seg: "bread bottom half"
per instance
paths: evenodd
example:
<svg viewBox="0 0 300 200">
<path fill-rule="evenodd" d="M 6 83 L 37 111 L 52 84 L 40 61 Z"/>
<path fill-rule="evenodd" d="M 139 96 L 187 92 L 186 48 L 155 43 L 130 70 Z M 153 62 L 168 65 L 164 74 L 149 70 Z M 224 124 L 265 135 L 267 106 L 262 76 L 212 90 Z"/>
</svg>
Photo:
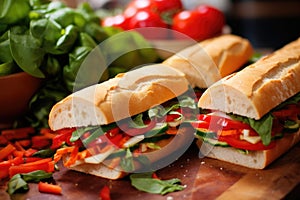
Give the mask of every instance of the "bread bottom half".
<svg viewBox="0 0 300 200">
<path fill-rule="evenodd" d="M 197 146 L 199 147 L 201 154 L 207 157 L 212 158 L 223 161 L 242 166 L 255 169 L 263 169 L 271 163 L 281 156 L 290 149 L 296 144 L 300 141 L 300 131 L 296 132 L 298 133 L 287 134 L 282 138 L 276 141 L 276 146 L 270 150 L 256 151 L 251 151 L 247 154 L 241 152 L 234 148 L 230 147 L 225 147 L 213 146 L 209 144 L 204 142 L 200 138 L 197 142 Z"/>
<path fill-rule="evenodd" d="M 119 170 L 115 168 L 110 168 L 104 164 L 100 163 L 101 164 L 91 164 L 85 163 L 80 165 L 69 167 L 69 169 L 80 172 L 96 176 L 112 180 L 116 180 L 125 177 L 128 173 L 125 172 L 121 170 Z"/>
</svg>

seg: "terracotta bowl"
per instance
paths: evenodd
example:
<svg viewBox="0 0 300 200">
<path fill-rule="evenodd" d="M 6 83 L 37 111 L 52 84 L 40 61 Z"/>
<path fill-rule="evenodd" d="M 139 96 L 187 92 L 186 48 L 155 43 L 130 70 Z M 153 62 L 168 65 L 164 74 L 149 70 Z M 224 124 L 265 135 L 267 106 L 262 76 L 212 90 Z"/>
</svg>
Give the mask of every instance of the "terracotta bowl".
<svg viewBox="0 0 300 200">
<path fill-rule="evenodd" d="M 5 76 L 0 77 L 0 129 L 7 128 L 11 126 L 13 121 L 18 118 L 25 114 L 28 109 L 28 105 L 30 100 L 33 95 L 41 85 L 42 80 L 34 77 L 24 72 L 19 72 L 21 73 L 17 73 Z"/>
</svg>

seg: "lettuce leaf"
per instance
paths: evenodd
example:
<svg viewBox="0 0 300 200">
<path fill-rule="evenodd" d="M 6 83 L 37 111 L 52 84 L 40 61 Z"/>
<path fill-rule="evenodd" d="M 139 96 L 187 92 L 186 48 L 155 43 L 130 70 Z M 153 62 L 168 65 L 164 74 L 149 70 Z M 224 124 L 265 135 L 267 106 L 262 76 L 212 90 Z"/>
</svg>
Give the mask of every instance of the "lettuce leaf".
<svg viewBox="0 0 300 200">
<path fill-rule="evenodd" d="M 130 176 L 131 184 L 137 189 L 141 191 L 142 191 L 155 194 L 159 194 L 164 195 L 168 193 L 182 190 L 186 187 L 180 184 L 181 181 L 179 179 L 175 178 L 167 180 L 161 180 L 152 178 L 152 174 L 151 172 L 149 173 L 131 174 Z"/>
<path fill-rule="evenodd" d="M 236 115 L 229 115 L 234 119 L 249 124 L 260 136 L 262 140 L 262 143 L 267 146 L 268 145 L 270 144 L 271 140 L 271 135 L 273 123 L 273 118 L 274 118 L 270 113 L 268 114 L 267 114 L 259 120 L 252 119 L 247 117 Z"/>
</svg>

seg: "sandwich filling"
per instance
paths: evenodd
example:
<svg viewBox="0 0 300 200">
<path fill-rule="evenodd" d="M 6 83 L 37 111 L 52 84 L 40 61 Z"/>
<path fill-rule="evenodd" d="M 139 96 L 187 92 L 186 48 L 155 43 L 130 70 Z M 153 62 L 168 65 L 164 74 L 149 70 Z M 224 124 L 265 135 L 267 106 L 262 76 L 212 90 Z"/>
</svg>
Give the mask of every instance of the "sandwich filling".
<svg viewBox="0 0 300 200">
<path fill-rule="evenodd" d="M 64 162 L 64 166 L 69 167 L 75 166 L 86 163 L 93 164 L 105 163 L 108 167 L 112 168 L 119 167 L 126 172 L 130 172 L 136 169 L 134 163 L 138 162 L 140 166 L 150 164 L 146 157 L 142 153 L 160 150 L 166 143 L 162 141 L 168 141 L 178 134 L 185 131 L 180 125 L 186 121 L 194 120 L 198 109 L 196 104 L 198 99 L 188 91 L 182 95 L 171 100 L 161 105 L 153 107 L 147 111 L 123 120 L 106 125 L 100 126 L 94 126 L 71 128 L 65 128 L 57 131 L 57 136 L 53 138 L 52 149 L 56 149 L 56 153 L 54 157 L 56 163 L 67 155 L 67 159 Z"/>
<path fill-rule="evenodd" d="M 196 137 L 207 143 L 215 146 L 232 147 L 241 150 L 246 153 L 250 150 L 251 151 L 272 149 L 276 144 L 276 140 L 277 140 L 283 137 L 287 134 L 291 134 L 295 133 L 299 130 L 300 124 L 299 115 L 300 117 L 300 93 L 298 93 L 282 103 L 265 115 L 260 120 L 256 120 L 249 118 L 229 113 L 224 113 L 219 111 L 205 110 L 201 110 L 201 114 L 197 115 L 197 121 L 191 123 L 193 127 L 197 130 Z"/>
</svg>

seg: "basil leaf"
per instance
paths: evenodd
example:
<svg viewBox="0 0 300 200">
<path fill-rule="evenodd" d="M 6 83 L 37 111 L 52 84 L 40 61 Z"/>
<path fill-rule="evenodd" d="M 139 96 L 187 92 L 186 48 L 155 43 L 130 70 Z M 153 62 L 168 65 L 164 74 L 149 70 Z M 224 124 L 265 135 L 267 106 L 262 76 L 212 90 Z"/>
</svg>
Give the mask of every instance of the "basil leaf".
<svg viewBox="0 0 300 200">
<path fill-rule="evenodd" d="M 250 125 L 260 136 L 262 140 L 262 143 L 267 146 L 268 145 L 270 144 L 271 140 L 271 136 L 273 121 L 273 116 L 269 113 L 268 113 L 259 120 L 255 120 L 250 118 L 245 117 L 236 115 L 231 115 L 232 118 L 246 123 Z"/>
<path fill-rule="evenodd" d="M 262 143 L 267 146 L 268 145 L 270 144 L 271 140 L 271 136 L 273 121 L 273 116 L 270 114 L 268 114 L 259 120 L 258 121 L 253 119 L 249 119 L 249 123 L 252 128 L 259 134 L 262 140 Z"/>
<path fill-rule="evenodd" d="M 16 63 L 10 62 L 6 63 L 0 64 L 0 76 L 3 76 L 11 74 L 18 71 L 18 67 L 14 64 Z"/>
<path fill-rule="evenodd" d="M 9 34 L 10 40 L 10 47 L 12 55 L 15 61 L 21 69 L 33 76 L 40 78 L 44 78 L 45 76 L 41 70 L 38 68 L 40 67 L 43 60 L 45 54 L 42 48 L 41 47 L 41 41 L 31 35 L 27 34 L 21 34 L 23 35 L 16 34 L 12 31 L 11 30 Z"/>
<path fill-rule="evenodd" d="M 4 0 L 2 1 L 0 1 L 0 24 L 12 24 L 16 23 L 25 18 L 26 18 L 30 10 L 29 0 Z"/>
<path fill-rule="evenodd" d="M 98 138 L 99 136 L 103 135 L 109 130 L 115 127 L 116 127 L 116 123 L 112 123 L 112 124 L 107 125 L 96 128 L 91 134 L 91 135 L 83 140 L 82 141 L 84 145 L 86 145 Z M 94 128 L 89 129 L 91 130 Z"/>
<path fill-rule="evenodd" d="M 170 111 L 178 109 L 180 106 L 180 104 L 178 103 L 173 105 L 169 107 L 167 107 L 165 108 L 161 106 L 157 106 L 152 108 L 148 110 L 148 115 L 150 119 L 156 117 L 158 117 L 159 118 L 164 116 L 168 114 Z"/>
<path fill-rule="evenodd" d="M 55 153 L 55 152 L 54 150 L 49 148 L 50 149 L 43 149 L 36 152 L 31 156 L 43 158 L 48 158 L 52 157 Z"/>
<path fill-rule="evenodd" d="M 3 63 L 11 63 L 13 62 L 13 58 L 11 54 L 10 48 L 9 33 L 7 30 L 1 37 L 0 35 L 0 53 L 1 51 L 0 58 L 0 64 Z M 0 32 L 1 34 L 1 30 Z"/>
<path fill-rule="evenodd" d="M 8 183 L 8 187 L 7 191 L 10 195 L 18 191 L 28 191 L 29 189 L 29 187 L 26 181 L 23 180 L 20 174 L 17 174 L 15 175 L 10 179 Z"/>
<path fill-rule="evenodd" d="M 176 178 L 168 180 L 164 180 L 154 179 L 152 177 L 152 173 L 142 173 L 140 174 L 132 174 L 130 175 L 131 185 L 135 187 L 137 189 L 141 191 L 142 191 L 155 194 L 159 194 L 164 195 L 171 192 L 183 190 L 185 187 L 181 185 L 180 184 L 180 180 Z"/>
<path fill-rule="evenodd" d="M 52 178 L 52 173 L 48 173 L 42 170 L 35 170 L 37 171 L 29 172 L 31 173 L 21 174 L 21 178 L 22 177 L 24 181 L 29 182 L 34 182 L 36 183 L 42 180 Z"/>
<path fill-rule="evenodd" d="M 28 191 L 29 189 L 28 182 L 36 182 L 36 183 L 42 180 L 52 178 L 52 173 L 48 173 L 42 170 L 37 170 L 32 172 L 23 174 L 17 174 L 12 177 L 9 181 L 8 183 L 8 187 L 7 191 L 10 195 L 16 192 L 23 191 Z"/>
<path fill-rule="evenodd" d="M 198 108 L 193 98 L 192 98 L 188 96 L 182 96 L 179 101 L 180 107 L 184 107 L 192 109 L 196 109 Z"/>
<path fill-rule="evenodd" d="M 120 165 L 124 171 L 128 172 L 132 172 L 134 169 L 133 156 L 129 148 L 125 150 L 127 151 L 126 152 L 125 157 L 121 158 Z"/>
<path fill-rule="evenodd" d="M 65 53 L 69 52 L 71 48 L 72 48 L 78 36 L 79 30 L 76 26 L 72 25 L 68 25 L 64 30 L 64 33 L 57 41 L 55 48 L 56 49 L 63 53 Z"/>
<path fill-rule="evenodd" d="M 134 120 L 131 120 L 127 123 L 129 123 L 129 127 L 134 128 L 138 128 L 136 129 L 140 128 L 144 128 L 148 126 L 144 124 L 143 118 L 143 114 L 139 114 L 132 119 Z"/>
<path fill-rule="evenodd" d="M 70 137 L 70 142 L 74 142 L 76 141 L 85 133 L 93 130 L 97 128 L 93 127 L 86 127 L 84 128 L 79 128 L 75 130 L 72 134 L 71 139 Z"/>
</svg>

